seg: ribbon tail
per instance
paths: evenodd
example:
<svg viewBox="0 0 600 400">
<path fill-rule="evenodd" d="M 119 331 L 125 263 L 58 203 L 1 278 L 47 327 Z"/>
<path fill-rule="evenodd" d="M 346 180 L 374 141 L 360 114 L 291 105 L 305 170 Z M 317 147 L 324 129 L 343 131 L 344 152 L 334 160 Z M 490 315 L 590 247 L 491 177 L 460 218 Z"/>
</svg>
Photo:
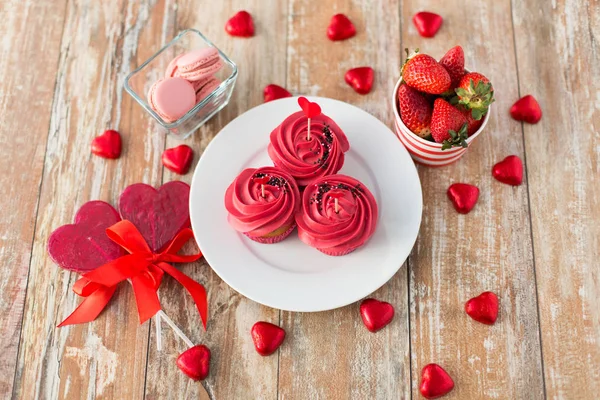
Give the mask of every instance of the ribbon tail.
<svg viewBox="0 0 600 400">
<path fill-rule="evenodd" d="M 140 324 L 142 324 L 153 316 L 161 309 L 157 291 L 153 286 L 142 277 L 133 277 L 131 281 L 133 288 L 140 321 Z"/>
<path fill-rule="evenodd" d="M 69 325 L 91 322 L 97 318 L 97 317 L 106 306 L 112 297 L 116 289 L 116 286 L 108 287 L 102 286 L 87 297 L 82 302 L 67 318 L 58 325 L 58 327 Z"/>
<path fill-rule="evenodd" d="M 157 264 L 161 269 L 167 273 L 175 279 L 189 292 L 193 299 L 200 315 L 203 325 L 205 331 L 207 326 L 208 311 L 207 296 L 205 288 L 200 284 L 187 276 L 171 265 L 164 262 Z"/>
</svg>

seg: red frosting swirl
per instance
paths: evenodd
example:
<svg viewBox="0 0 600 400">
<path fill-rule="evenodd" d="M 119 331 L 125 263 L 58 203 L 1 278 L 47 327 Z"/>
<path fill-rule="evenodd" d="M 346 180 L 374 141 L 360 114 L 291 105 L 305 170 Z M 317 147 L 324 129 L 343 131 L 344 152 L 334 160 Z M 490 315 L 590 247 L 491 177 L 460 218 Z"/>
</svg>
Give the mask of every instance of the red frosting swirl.
<svg viewBox="0 0 600 400">
<path fill-rule="evenodd" d="M 359 181 L 351 177 L 343 175 L 331 175 L 320 179 L 307 186 L 303 194 L 302 207 L 296 218 L 300 239 L 305 243 L 327 254 L 336 255 L 346 254 L 361 246 L 371 237 L 375 230 L 378 217 L 378 209 L 376 201 L 371 192 Z M 334 210 L 336 197 L 338 201 L 338 211 Z"/>
<path fill-rule="evenodd" d="M 224 201 L 228 214 L 228 221 L 235 230 L 254 236 L 264 236 L 284 226 L 294 223 L 294 216 L 300 208 L 300 195 L 298 187 L 291 175 L 286 172 L 274 167 L 263 167 L 258 169 L 248 168 L 241 172 L 226 190 Z M 265 177 L 270 178 L 264 185 L 264 198 L 260 181 Z"/>
<path fill-rule="evenodd" d="M 347 137 L 338 125 L 330 118 L 322 114 L 311 119 L 311 139 L 307 139 L 308 120 L 302 111 L 291 115 L 272 131 L 268 148 L 269 155 L 276 166 L 289 172 L 296 180 L 299 186 L 305 186 L 317 178 L 337 173 L 342 167 L 344 162 L 344 152 L 348 151 L 350 146 Z"/>
</svg>

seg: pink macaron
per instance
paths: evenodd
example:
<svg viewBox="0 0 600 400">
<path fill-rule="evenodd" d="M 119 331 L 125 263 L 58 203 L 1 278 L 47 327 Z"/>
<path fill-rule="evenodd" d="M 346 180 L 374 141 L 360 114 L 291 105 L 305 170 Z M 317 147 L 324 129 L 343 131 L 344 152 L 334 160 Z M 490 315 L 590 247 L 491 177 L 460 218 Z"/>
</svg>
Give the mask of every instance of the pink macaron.
<svg viewBox="0 0 600 400">
<path fill-rule="evenodd" d="M 183 78 L 177 77 L 161 79 L 154 83 L 150 89 L 148 95 L 148 101 L 150 105 L 162 119 L 168 123 L 175 121 L 187 113 L 196 103 L 196 93 L 192 84 Z"/>
<path fill-rule="evenodd" d="M 165 78 L 175 77 L 178 69 L 177 65 L 177 61 L 184 55 L 180 54 L 171 60 L 171 61 L 168 65 L 165 71 Z"/>
<path fill-rule="evenodd" d="M 204 84 L 196 90 L 196 103 L 199 103 L 211 93 L 220 85 L 221 81 L 215 77 L 211 77 L 206 80 Z"/>
<path fill-rule="evenodd" d="M 208 47 L 191 51 L 177 58 L 175 75 L 191 81 L 197 81 L 214 74 L 222 68 L 223 63 L 216 48 Z"/>
</svg>

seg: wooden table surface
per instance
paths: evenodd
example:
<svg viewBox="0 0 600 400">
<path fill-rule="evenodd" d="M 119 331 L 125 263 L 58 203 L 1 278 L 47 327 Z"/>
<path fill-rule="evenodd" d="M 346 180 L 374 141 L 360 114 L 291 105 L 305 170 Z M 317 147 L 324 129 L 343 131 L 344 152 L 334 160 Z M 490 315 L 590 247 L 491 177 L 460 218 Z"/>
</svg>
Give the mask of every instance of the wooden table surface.
<svg viewBox="0 0 600 400">
<path fill-rule="evenodd" d="M 201 1 L 187 0 L 21 0 L 5 0 L 0 10 L 0 116 L 0 183 L 4 194 L 0 200 L 0 396 L 8 398 L 206 398 L 223 399 L 418 399 L 421 367 L 432 362 L 443 365 L 457 385 L 447 399 L 591 399 L 600 397 L 600 221 L 600 2 L 571 0 L 420 1 L 414 0 L 331 1 L 289 0 Z M 418 167 L 425 206 L 420 234 L 408 261 L 391 280 L 372 296 L 393 303 L 397 314 L 391 325 L 374 335 L 362 327 L 357 304 L 322 313 L 292 313 L 267 308 L 243 297 L 222 282 L 204 261 L 181 266 L 184 272 L 208 287 L 210 314 L 209 331 L 203 332 L 189 297 L 168 278 L 160 292 L 164 309 L 196 342 L 208 345 L 213 353 L 210 376 L 201 385 L 180 374 L 174 359 L 185 347 L 165 328 L 164 351 L 157 352 L 152 324 L 139 325 L 133 295 L 123 284 L 105 312 L 93 323 L 57 329 L 56 325 L 74 309 L 81 299 L 70 290 L 78 275 L 58 269 L 46 254 L 46 240 L 54 228 L 71 221 L 77 208 L 92 198 L 114 202 L 125 186 L 139 181 L 154 185 L 180 179 L 190 183 L 192 173 L 180 177 L 161 167 L 161 151 L 181 143 L 158 133 L 150 119 L 123 90 L 124 77 L 182 29 L 191 27 L 201 30 L 239 65 L 239 78 L 230 104 L 186 142 L 198 156 L 221 128 L 239 114 L 262 103 L 262 88 L 274 82 L 295 93 L 332 97 L 359 106 L 393 127 L 391 97 L 406 46 L 439 56 L 456 43 L 464 47 L 467 67 L 484 73 L 493 81 L 497 99 L 487 128 L 461 162 L 441 169 Z M 255 353 L 248 329 L 259 319 L 279 323 L 289 334 L 278 354 L 264 359 Z M 501 308 L 498 322 L 491 327 L 475 323 L 463 313 L 463 302 L 487 289 L 499 294 Z M 475 184 L 482 190 L 478 205 L 468 216 L 456 214 L 446 197 L 447 186 L 458 181 Z M 526 178 L 520 188 L 501 184 L 491 178 L 491 165 L 512 153 L 525 161 Z M 91 139 L 109 127 L 123 133 L 124 151 L 119 160 L 104 160 L 89 153 Z M 509 118 L 508 109 L 517 98 L 527 93 L 537 97 L 545 114 L 538 125 L 524 125 Z M 358 96 L 343 82 L 346 69 L 370 64 L 377 73 L 372 93 Z M 230 38 L 223 29 L 226 20 L 241 8 L 253 13 L 257 33 L 252 39 Z M 331 15 L 345 12 L 356 25 L 358 34 L 349 41 L 331 43 L 324 34 Z M 425 9 L 442 14 L 445 23 L 435 39 L 420 38 L 411 22 L 412 14 Z"/>
</svg>

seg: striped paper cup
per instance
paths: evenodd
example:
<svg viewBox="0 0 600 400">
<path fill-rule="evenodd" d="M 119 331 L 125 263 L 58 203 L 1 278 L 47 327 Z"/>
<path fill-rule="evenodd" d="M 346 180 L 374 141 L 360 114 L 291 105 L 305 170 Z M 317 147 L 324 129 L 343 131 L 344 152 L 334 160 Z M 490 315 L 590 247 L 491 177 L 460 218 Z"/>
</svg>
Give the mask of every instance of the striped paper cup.
<svg viewBox="0 0 600 400">
<path fill-rule="evenodd" d="M 467 150 L 471 147 L 472 143 L 485 127 L 489 119 L 490 111 L 485 116 L 482 125 L 477 131 L 466 140 L 468 148 L 458 147 L 453 147 L 442 151 L 442 144 L 426 140 L 418 136 L 409 130 L 401 119 L 397 105 L 397 93 L 402 81 L 402 77 L 396 85 L 393 94 L 392 100 L 395 119 L 395 130 L 400 140 L 409 152 L 412 158 L 417 162 L 425 165 L 439 167 L 448 165 L 460 159 Z"/>
</svg>

